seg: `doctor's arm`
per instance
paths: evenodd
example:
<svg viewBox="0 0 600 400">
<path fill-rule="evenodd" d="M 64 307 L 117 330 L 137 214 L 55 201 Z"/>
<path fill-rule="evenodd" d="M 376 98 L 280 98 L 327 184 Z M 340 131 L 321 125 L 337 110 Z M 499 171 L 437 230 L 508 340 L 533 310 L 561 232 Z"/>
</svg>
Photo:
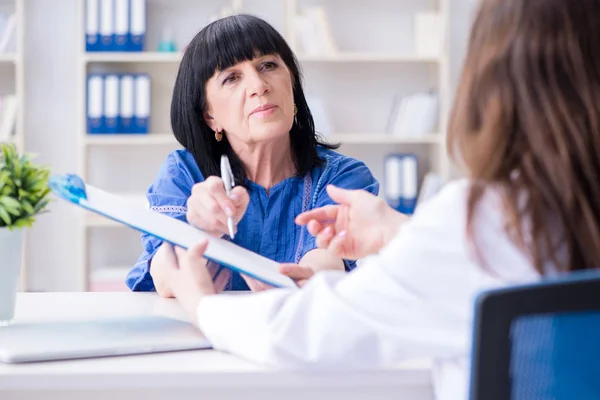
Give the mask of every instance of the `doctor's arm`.
<svg viewBox="0 0 600 400">
<path fill-rule="evenodd" d="M 455 290 L 466 285 L 478 272 L 465 267 L 461 238 L 447 227 L 457 224 L 448 220 L 447 205 L 443 205 L 439 210 L 428 217 L 412 219 L 381 253 L 373 257 L 362 267 L 348 274 L 340 271 L 329 271 L 317 274 L 301 289 L 279 289 L 244 295 L 213 295 L 210 290 L 191 289 L 191 279 L 182 275 L 181 284 L 173 286 L 175 294 L 214 347 L 257 362 L 285 367 L 364 368 L 389 365 L 408 358 L 459 355 L 467 349 L 472 290 Z M 178 266 L 173 269 L 174 274 L 203 275 L 202 268 L 195 268 L 203 248 L 180 254 Z"/>
</svg>

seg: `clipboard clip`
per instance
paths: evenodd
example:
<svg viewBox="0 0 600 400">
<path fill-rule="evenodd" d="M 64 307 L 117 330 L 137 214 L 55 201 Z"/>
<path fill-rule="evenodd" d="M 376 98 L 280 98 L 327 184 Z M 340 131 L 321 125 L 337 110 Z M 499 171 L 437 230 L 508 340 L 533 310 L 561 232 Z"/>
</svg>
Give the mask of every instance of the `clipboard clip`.
<svg viewBox="0 0 600 400">
<path fill-rule="evenodd" d="M 56 175 L 49 178 L 48 183 L 49 189 L 59 196 L 69 201 L 79 204 L 83 200 L 87 200 L 87 196 L 84 182 L 78 175 L 72 174 L 68 174 L 64 175 Z"/>
</svg>

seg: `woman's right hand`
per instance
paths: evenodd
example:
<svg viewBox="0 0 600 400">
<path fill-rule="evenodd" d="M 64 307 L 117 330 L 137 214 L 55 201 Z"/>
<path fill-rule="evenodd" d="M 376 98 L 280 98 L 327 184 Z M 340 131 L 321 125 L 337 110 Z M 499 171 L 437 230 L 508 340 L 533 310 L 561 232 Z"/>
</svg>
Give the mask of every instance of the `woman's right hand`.
<svg viewBox="0 0 600 400">
<path fill-rule="evenodd" d="M 384 200 L 363 190 L 347 190 L 330 185 L 326 189 L 331 199 L 339 204 L 326 206 L 308 211 L 297 216 L 295 222 L 299 225 L 307 225 L 308 232 L 315 237 L 317 246 L 326 249 L 336 256 L 345 259 L 358 259 L 376 253 L 390 241 L 408 217 L 396 211 L 387 205 Z"/>
<path fill-rule="evenodd" d="M 191 194 L 187 201 L 187 219 L 190 224 L 215 236 L 220 237 L 225 234 L 229 234 L 227 223 L 228 216 L 234 217 L 235 227 L 244 215 L 249 202 L 249 195 L 246 189 L 241 186 L 234 187 L 228 197 L 226 193 L 223 180 L 219 177 L 215 176 L 210 176 L 205 181 L 198 183 L 193 186 Z"/>
</svg>

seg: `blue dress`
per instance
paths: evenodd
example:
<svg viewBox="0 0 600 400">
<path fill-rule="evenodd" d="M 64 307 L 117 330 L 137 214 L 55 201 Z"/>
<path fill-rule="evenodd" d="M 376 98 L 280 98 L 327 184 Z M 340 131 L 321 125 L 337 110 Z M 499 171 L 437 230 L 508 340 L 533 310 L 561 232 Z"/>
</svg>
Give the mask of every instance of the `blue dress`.
<svg viewBox="0 0 600 400">
<path fill-rule="evenodd" d="M 325 188 L 329 183 L 347 189 L 363 189 L 377 195 L 380 185 L 363 162 L 319 146 L 318 154 L 325 162 L 303 177 L 292 177 L 284 180 L 271 187 L 268 195 L 264 188 L 248 180 L 250 202 L 244 216 L 237 226 L 237 232 L 233 242 L 247 249 L 281 263 L 298 263 L 306 253 L 316 248 L 316 239 L 306 231 L 306 227 L 296 225 L 294 220 L 297 215 L 304 211 L 334 203 L 328 195 Z M 186 204 L 194 184 L 202 182 L 204 178 L 191 153 L 186 150 L 176 150 L 169 154 L 156 179 L 147 192 L 147 199 L 152 210 L 186 221 Z M 149 271 L 150 261 L 162 242 L 158 239 L 146 234 L 142 234 L 143 252 L 126 278 L 126 284 L 132 291 L 154 291 L 155 287 Z M 233 273 L 225 290 L 248 290 L 246 283 L 239 273 Z M 346 270 L 354 269 L 356 260 L 344 260 Z"/>
</svg>

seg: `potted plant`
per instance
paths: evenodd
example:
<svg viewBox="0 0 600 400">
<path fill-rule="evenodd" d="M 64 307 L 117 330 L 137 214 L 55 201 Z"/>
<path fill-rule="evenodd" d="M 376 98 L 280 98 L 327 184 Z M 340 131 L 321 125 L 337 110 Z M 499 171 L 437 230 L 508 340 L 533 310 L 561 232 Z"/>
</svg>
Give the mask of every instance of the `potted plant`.
<svg viewBox="0 0 600 400">
<path fill-rule="evenodd" d="M 49 201 L 48 195 L 50 191 L 48 185 L 49 169 L 32 163 L 30 155 L 20 155 L 13 144 L 0 144 L 1 151 L 0 158 L 0 325 L 5 325 L 11 322 L 14 317 L 16 295 L 18 288 L 20 272 L 23 258 L 23 248 L 24 228 L 32 226 L 37 215 L 44 211 Z"/>
</svg>

